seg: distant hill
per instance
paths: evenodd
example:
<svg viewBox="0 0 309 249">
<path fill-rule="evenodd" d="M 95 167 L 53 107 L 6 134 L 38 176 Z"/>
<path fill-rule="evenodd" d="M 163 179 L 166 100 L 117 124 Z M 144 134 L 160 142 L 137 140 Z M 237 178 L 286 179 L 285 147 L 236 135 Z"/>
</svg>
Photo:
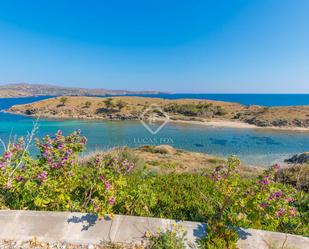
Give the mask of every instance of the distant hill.
<svg viewBox="0 0 309 249">
<path fill-rule="evenodd" d="M 117 90 L 95 89 L 80 88 L 70 87 L 66 87 L 50 85 L 38 84 L 19 83 L 17 84 L 12 84 L 0 85 L 0 98 L 17 97 L 40 96 L 59 96 L 63 95 L 70 96 L 97 96 L 114 95 L 137 94 L 158 94 L 161 92 L 155 91 L 137 91 Z"/>
</svg>

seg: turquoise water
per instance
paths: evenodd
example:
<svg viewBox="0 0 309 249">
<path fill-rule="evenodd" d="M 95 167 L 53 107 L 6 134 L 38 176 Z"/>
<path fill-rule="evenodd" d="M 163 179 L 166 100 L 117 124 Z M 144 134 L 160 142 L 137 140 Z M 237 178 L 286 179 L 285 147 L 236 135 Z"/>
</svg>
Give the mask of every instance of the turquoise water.
<svg viewBox="0 0 309 249">
<path fill-rule="evenodd" d="M 83 133 L 88 139 L 88 152 L 90 151 L 110 148 L 116 146 L 125 146 L 136 147 L 142 144 L 163 144 L 167 143 L 175 147 L 188 150 L 203 152 L 219 156 L 237 155 L 243 161 L 250 164 L 267 166 L 276 161 L 287 157 L 293 154 L 308 151 L 309 143 L 309 132 L 293 132 L 266 130 L 219 128 L 208 127 L 196 125 L 169 123 L 158 133 L 155 135 L 150 134 L 138 121 L 90 121 L 70 120 L 66 121 L 54 120 L 40 120 L 39 124 L 40 128 L 37 135 L 41 137 L 47 134 L 51 134 L 60 129 L 67 134 L 77 129 L 81 129 Z M 33 128 L 33 119 L 26 117 L 4 113 L 0 113 L 0 136 L 4 141 L 8 141 L 10 135 L 23 136 Z M 3 109 L 17 102 L 27 103 L 33 101 L 33 97 L 28 99 L 8 100 L 0 100 L 0 109 Z"/>
</svg>

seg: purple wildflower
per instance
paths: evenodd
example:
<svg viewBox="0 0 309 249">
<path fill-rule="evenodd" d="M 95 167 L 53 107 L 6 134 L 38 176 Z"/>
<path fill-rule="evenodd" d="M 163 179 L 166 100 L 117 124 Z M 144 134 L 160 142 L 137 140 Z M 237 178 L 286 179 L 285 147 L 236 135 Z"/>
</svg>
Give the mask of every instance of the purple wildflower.
<svg viewBox="0 0 309 249">
<path fill-rule="evenodd" d="M 276 212 L 276 216 L 279 217 L 283 216 L 285 212 L 285 210 L 286 209 L 282 208 Z"/>
<path fill-rule="evenodd" d="M 264 202 L 263 201 L 260 205 L 261 208 L 264 208 L 268 206 L 268 204 Z"/>
<path fill-rule="evenodd" d="M 109 181 L 105 181 L 105 189 L 108 190 L 111 188 L 111 185 Z"/>
<path fill-rule="evenodd" d="M 4 160 L 9 160 L 7 159 L 11 158 L 12 154 L 10 151 L 6 151 L 3 156 Z"/>
<path fill-rule="evenodd" d="M 4 162 L 0 162 L 0 169 L 4 168 L 5 167 L 5 163 Z"/>
<path fill-rule="evenodd" d="M 283 194 L 282 191 L 276 191 L 278 192 L 274 192 L 273 195 L 277 200 L 280 199 L 280 198 L 282 195 Z"/>
<path fill-rule="evenodd" d="M 98 155 L 95 160 L 95 164 L 99 165 L 98 164 L 100 163 L 100 159 Z"/>
<path fill-rule="evenodd" d="M 285 198 L 285 202 L 288 203 L 293 203 L 295 201 L 294 198 L 290 197 L 286 197 L 288 198 Z"/>
<path fill-rule="evenodd" d="M 108 202 L 109 204 L 109 205 L 113 206 L 115 203 L 115 198 L 113 197 L 111 197 Z"/>
<path fill-rule="evenodd" d="M 47 180 L 47 172 L 43 171 L 41 173 L 40 171 L 37 175 L 37 176 L 40 182 L 41 180 L 41 182 Z"/>
<path fill-rule="evenodd" d="M 267 185 L 271 183 L 270 182 L 269 176 L 264 176 L 262 180 L 261 181 L 262 186 L 263 185 Z"/>
<path fill-rule="evenodd" d="M 23 180 L 23 177 L 21 176 L 17 176 L 16 178 L 16 182 L 17 181 L 19 182 Z"/>
</svg>

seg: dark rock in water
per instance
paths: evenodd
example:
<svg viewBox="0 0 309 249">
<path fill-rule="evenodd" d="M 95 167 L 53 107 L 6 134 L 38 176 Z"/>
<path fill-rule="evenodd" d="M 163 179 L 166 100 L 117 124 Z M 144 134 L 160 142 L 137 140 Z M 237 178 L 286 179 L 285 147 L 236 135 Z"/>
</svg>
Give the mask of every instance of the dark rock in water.
<svg viewBox="0 0 309 249">
<path fill-rule="evenodd" d="M 204 145 L 202 144 L 197 144 L 199 143 L 195 144 L 193 144 L 197 147 L 204 147 Z"/>
<path fill-rule="evenodd" d="M 304 152 L 306 153 L 298 154 L 297 154 L 288 159 L 285 159 L 284 162 L 291 164 L 298 164 L 309 163 L 309 152 Z"/>
</svg>

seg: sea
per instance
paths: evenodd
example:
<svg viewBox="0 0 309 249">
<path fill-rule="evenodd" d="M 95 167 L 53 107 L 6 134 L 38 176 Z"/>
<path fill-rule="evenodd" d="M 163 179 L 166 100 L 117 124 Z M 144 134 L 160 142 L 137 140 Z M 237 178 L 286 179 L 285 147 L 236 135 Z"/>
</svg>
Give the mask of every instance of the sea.
<svg viewBox="0 0 309 249">
<path fill-rule="evenodd" d="M 309 151 L 309 132 L 255 129 L 245 129 L 209 127 L 201 125 L 177 123 L 168 122 L 158 133 L 154 134 L 150 133 L 139 121 L 107 121 L 73 120 L 41 119 L 38 121 L 39 129 L 36 136 L 41 138 L 47 134 L 52 134 L 61 129 L 66 135 L 80 128 L 83 134 L 88 138 L 87 150 L 84 153 L 86 154 L 95 151 L 108 149 L 119 146 L 137 147 L 147 144 L 153 145 L 168 144 L 180 149 L 205 153 L 216 156 L 225 157 L 232 155 L 238 156 L 244 163 L 257 166 L 268 167 L 276 162 L 280 162 L 289 157 L 295 154 Z M 237 102 L 247 105 L 281 106 L 300 105 L 309 105 L 309 94 L 160 94 L 148 95 L 133 95 L 140 96 L 173 99 L 189 98 L 204 99 Z M 0 138 L 5 144 L 21 136 L 26 136 L 32 130 L 35 120 L 30 117 L 0 112 Z M 13 105 L 30 103 L 48 98 L 51 96 L 42 96 L 38 97 L 12 98 L 0 99 L 0 110 L 5 110 Z M 29 148 L 35 152 L 35 147 L 33 143 Z M 159 128 L 157 124 L 153 124 L 153 130 Z M 0 146 L 0 151 L 4 149 Z"/>
</svg>

